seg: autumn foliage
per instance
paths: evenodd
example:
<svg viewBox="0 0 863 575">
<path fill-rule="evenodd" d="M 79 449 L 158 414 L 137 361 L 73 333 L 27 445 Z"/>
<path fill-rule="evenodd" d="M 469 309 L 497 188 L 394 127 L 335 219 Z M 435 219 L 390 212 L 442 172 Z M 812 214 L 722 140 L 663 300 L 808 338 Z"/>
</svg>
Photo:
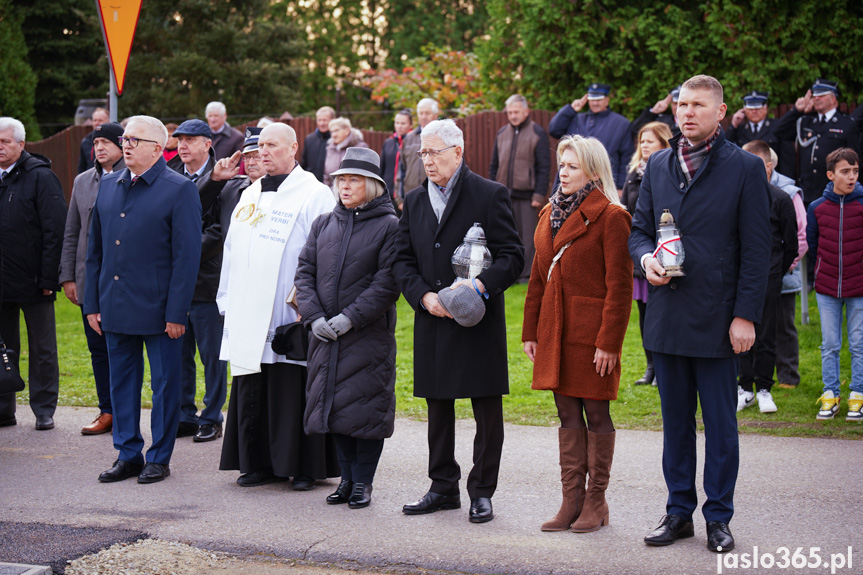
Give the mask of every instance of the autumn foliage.
<svg viewBox="0 0 863 575">
<path fill-rule="evenodd" d="M 363 85 L 371 90 L 371 99 L 377 103 L 386 105 L 393 109 L 413 108 L 419 100 L 425 97 L 431 97 L 438 101 L 441 109 L 457 110 L 457 115 L 464 116 L 491 108 L 480 87 L 480 67 L 478 57 L 471 52 L 438 49 L 431 46 L 423 47 L 422 57 L 406 59 L 401 70 L 389 68 L 361 73 L 359 80 Z"/>
</svg>

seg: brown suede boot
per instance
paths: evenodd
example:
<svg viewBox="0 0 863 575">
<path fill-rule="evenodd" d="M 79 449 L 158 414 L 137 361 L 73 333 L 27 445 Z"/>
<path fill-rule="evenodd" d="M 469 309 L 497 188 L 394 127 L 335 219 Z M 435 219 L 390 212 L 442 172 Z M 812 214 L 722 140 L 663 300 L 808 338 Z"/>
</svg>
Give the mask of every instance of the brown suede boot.
<svg viewBox="0 0 863 575">
<path fill-rule="evenodd" d="M 604 433 L 595 433 L 588 431 L 587 456 L 589 475 L 589 481 L 584 506 L 573 526 L 571 531 L 581 533 L 596 531 L 609 523 L 609 509 L 604 495 L 609 483 L 610 469 L 612 464 L 616 432 Z"/>
<path fill-rule="evenodd" d="M 555 517 L 541 526 L 541 531 L 563 531 L 568 530 L 579 514 L 584 503 L 585 491 L 585 480 L 587 472 L 587 428 L 559 428 L 559 447 L 563 501 L 560 509 Z"/>
</svg>

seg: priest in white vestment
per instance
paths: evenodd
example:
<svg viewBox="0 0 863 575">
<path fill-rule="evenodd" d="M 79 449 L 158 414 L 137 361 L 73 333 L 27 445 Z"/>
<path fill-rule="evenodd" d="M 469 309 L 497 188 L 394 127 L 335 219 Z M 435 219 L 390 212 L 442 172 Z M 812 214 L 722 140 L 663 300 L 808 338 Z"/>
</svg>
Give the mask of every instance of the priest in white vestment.
<svg viewBox="0 0 863 575">
<path fill-rule="evenodd" d="M 293 490 L 309 490 L 315 488 L 315 480 L 340 476 L 333 442 L 329 435 L 305 436 L 303 429 L 303 413 L 305 406 L 306 362 L 289 359 L 272 351 L 271 344 L 276 328 L 297 321 L 296 311 L 287 302 L 293 287 L 298 258 L 316 217 L 331 211 L 335 205 L 333 193 L 310 173 L 303 170 L 295 159 L 298 146 L 294 129 L 280 123 L 265 127 L 258 139 L 260 158 L 267 175 L 245 189 L 233 213 L 225 244 L 217 303 L 225 318 L 220 358 L 229 362 L 233 378 L 220 465 L 221 470 L 240 470 L 238 484 L 247 488 L 293 478 Z"/>
</svg>

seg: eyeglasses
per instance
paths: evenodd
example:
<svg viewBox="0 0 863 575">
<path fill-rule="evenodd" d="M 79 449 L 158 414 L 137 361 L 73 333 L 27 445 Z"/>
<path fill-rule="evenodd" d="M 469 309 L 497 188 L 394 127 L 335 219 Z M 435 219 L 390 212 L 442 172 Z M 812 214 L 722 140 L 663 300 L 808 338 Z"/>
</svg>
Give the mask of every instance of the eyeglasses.
<svg viewBox="0 0 863 575">
<path fill-rule="evenodd" d="M 153 143 L 158 145 L 158 142 L 151 140 L 141 138 L 120 136 L 118 139 L 121 147 L 128 143 L 131 148 L 137 148 L 141 141 Z"/>
<path fill-rule="evenodd" d="M 260 155 L 258 151 L 254 151 L 252 152 L 248 152 L 241 155 L 246 163 L 251 162 L 256 162 L 260 161 Z"/>
<path fill-rule="evenodd" d="M 416 152 L 418 157 L 421 159 L 425 159 L 426 156 L 430 156 L 433 159 L 438 157 L 438 156 L 447 150 L 458 147 L 455 145 L 454 145 L 438 150 L 421 150 Z"/>
</svg>

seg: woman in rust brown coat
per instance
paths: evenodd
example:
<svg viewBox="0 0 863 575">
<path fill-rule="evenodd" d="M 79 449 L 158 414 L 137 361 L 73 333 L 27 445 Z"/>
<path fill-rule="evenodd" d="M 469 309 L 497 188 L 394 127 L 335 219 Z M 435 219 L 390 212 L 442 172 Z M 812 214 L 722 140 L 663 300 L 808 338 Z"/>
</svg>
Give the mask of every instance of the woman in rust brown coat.
<svg viewBox="0 0 863 575">
<path fill-rule="evenodd" d="M 620 375 L 620 354 L 630 315 L 632 288 L 632 265 L 627 246 L 631 223 L 630 216 L 620 202 L 606 151 L 598 139 L 569 136 L 561 140 L 557 152 L 560 186 L 541 213 L 535 236 L 536 251 L 525 304 L 523 330 L 524 351 L 534 363 L 532 389 L 552 390 L 561 423 L 559 442 L 563 503 L 556 516 L 541 526 L 543 531 L 591 532 L 609 523 L 609 514 L 605 496 L 614 450 L 615 432 L 609 411 L 610 401 L 616 399 Z M 586 475 L 591 479 L 585 490 Z"/>
</svg>

